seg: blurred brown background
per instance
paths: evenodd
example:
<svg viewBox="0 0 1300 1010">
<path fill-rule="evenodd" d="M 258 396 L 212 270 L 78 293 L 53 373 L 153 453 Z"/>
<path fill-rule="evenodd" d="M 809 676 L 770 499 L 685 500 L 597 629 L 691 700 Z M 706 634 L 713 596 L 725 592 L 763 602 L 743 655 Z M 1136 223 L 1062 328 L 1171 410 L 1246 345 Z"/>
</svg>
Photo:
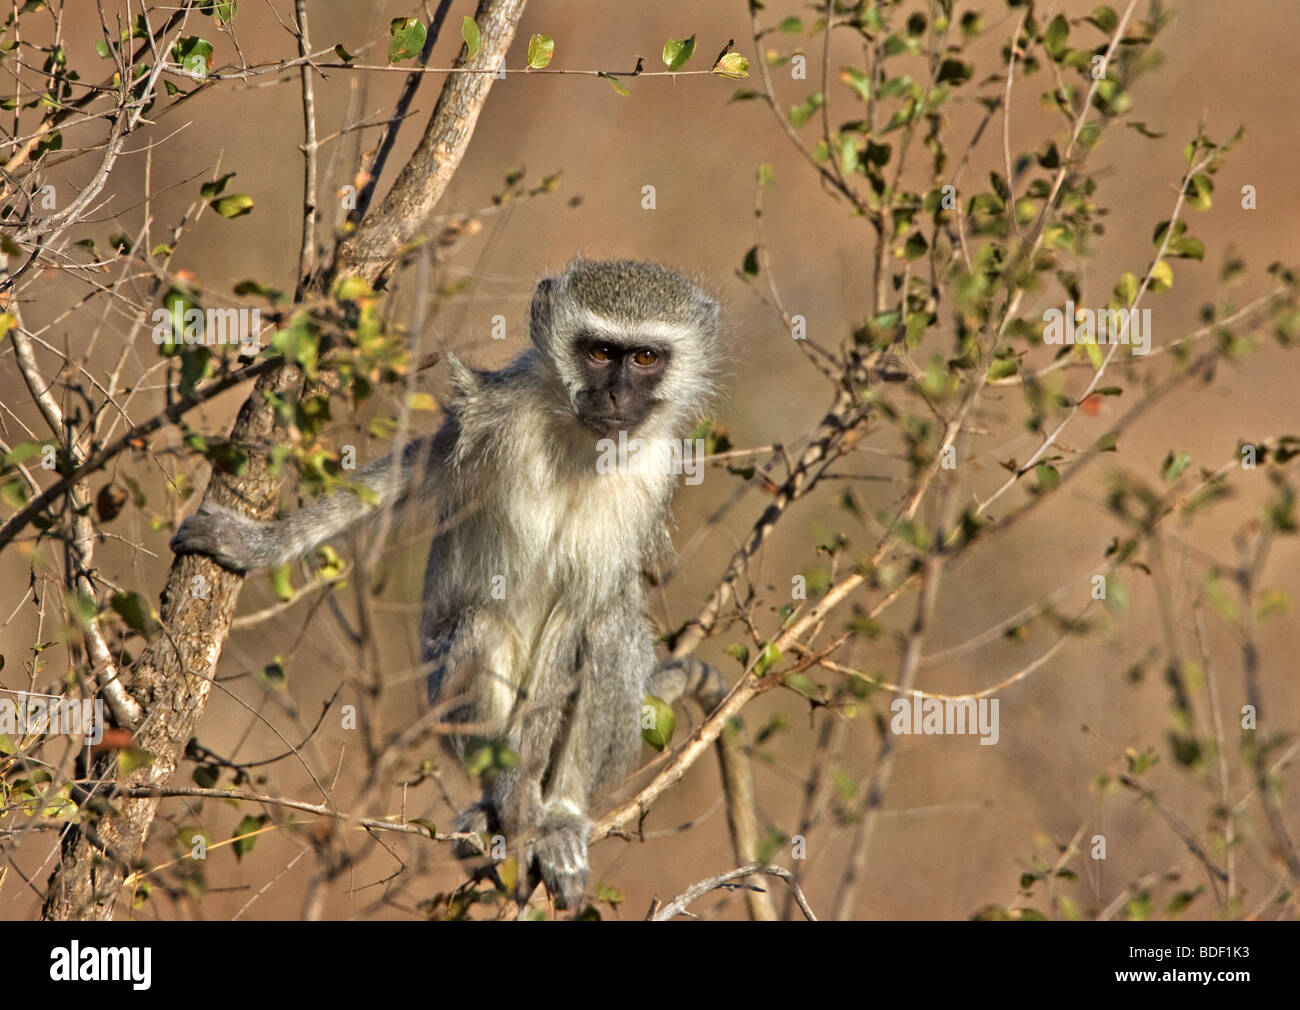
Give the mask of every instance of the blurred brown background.
<svg viewBox="0 0 1300 1010">
<path fill-rule="evenodd" d="M 559 190 L 486 218 L 484 231 L 458 251 L 441 281 L 473 280 L 420 339 L 495 366 L 525 346 L 524 313 L 534 280 L 577 253 L 661 260 L 701 275 L 726 298 L 731 380 L 719 417 L 739 447 L 791 441 L 820 420 L 831 394 L 778 322 L 734 272 L 756 238 L 753 219 L 755 166 L 771 161 L 778 184 L 764 195 L 773 269 L 787 306 L 807 317 L 810 337 L 833 346 L 869 311 L 872 231 L 826 194 L 760 102 L 727 103 L 738 84 L 706 76 L 633 80 L 625 99 L 594 77 L 518 76 L 496 82 L 469 153 L 441 208 L 449 214 L 487 206 L 507 170 L 526 165 L 530 181 L 561 169 Z M 1160 641 L 1152 586 L 1127 574 L 1133 605 L 1098 635 L 1073 640 L 1047 668 L 1001 694 L 1001 743 L 983 748 L 972 737 L 904 739 L 857 913 L 870 918 L 951 918 L 1015 898 L 1018 876 L 1043 840 L 1105 833 L 1110 855 L 1069 891 L 1081 906 L 1105 905 L 1138 875 L 1181 865 L 1187 888 L 1202 881 L 1177 837 L 1126 793 L 1096 797 L 1090 780 L 1120 765 L 1124 748 L 1154 746 L 1162 758 L 1150 781 L 1190 824 L 1201 826 L 1214 799 L 1210 785 L 1176 772 L 1163 742 L 1170 699 L 1157 671 L 1133 686 L 1125 673 Z M 1249 132 L 1217 178 L 1214 208 L 1188 220 L 1210 251 L 1204 264 L 1177 261 L 1175 289 L 1150 299 L 1158 345 L 1197 327 L 1199 306 L 1214 299 L 1222 256 L 1232 246 L 1250 265 L 1239 302 L 1267 290 L 1266 264 L 1297 259 L 1300 80 L 1293 72 L 1300 8 L 1271 0 L 1183 0 L 1158 44 L 1167 64 L 1135 86 L 1132 118 L 1166 135 L 1155 141 L 1116 127 L 1090 159 L 1103 178 L 1097 198 L 1112 210 L 1086 275 L 1102 300 L 1121 271 L 1146 269 L 1153 225 L 1169 216 L 1186 144 L 1201 118 L 1219 141 L 1245 123 Z M 301 116 L 296 75 L 280 83 L 216 88 L 134 138 L 133 152 L 153 141 L 154 227 L 173 221 L 216 169 L 239 172 L 229 189 L 254 196 L 255 212 L 231 223 L 209 213 L 186 237 L 172 262 L 220 292 L 251 276 L 292 289 L 299 237 Z M 1100 566 L 1116 526 L 1102 507 L 1101 464 L 1012 536 L 976 550 L 946 577 L 932 649 L 943 650 Z M 1226 462 L 1239 439 L 1300 430 L 1297 359 L 1270 342 L 1209 387 L 1185 386 L 1124 437 L 1119 462 L 1154 481 L 1169 449 L 1189 451 L 1196 466 Z M 509 61 L 519 66 L 531 31 L 555 36 L 554 68 L 624 68 L 642 54 L 657 69 L 664 39 L 698 34 L 697 69 L 729 40 L 753 60 L 746 2 L 572 2 L 530 4 Z M 711 755 L 651 811 L 645 844 L 607 840 L 593 849 L 593 877 L 624 892 L 628 917 L 733 863 Z M 327 612 L 302 604 L 273 623 L 231 636 L 223 660 L 224 683 L 297 742 L 352 655 Z M 713 470 L 703 484 L 678 495 L 676 543 L 690 553 L 659 605 L 668 627 L 691 617 L 765 502 L 754 490 L 698 543 L 693 534 L 737 485 Z M 408 526 L 395 537 L 381 644 L 395 675 L 388 697 L 394 726 L 422 711 L 424 687 L 412 673 L 423 543 Z M 782 711 L 790 723 L 755 763 L 762 825 L 793 831 L 812 734 L 806 707 L 789 693 L 772 692 L 747 712 L 751 731 Z M 756 574 L 780 604 L 792 573 L 806 569 L 825 530 L 845 530 L 865 551 L 876 539 L 822 496 L 789 513 Z M 231 917 L 304 847 L 283 833 L 269 833 L 237 864 L 227 849 L 212 853 L 206 873 L 215 890 L 183 914 Z M 107 575 L 153 599 L 165 575 L 168 533 L 128 509 L 97 560 Z M 1261 628 L 1268 721 L 1274 729 L 1300 727 L 1296 621 L 1293 611 Z M 316 46 L 339 42 L 355 53 L 371 39 L 380 63 L 390 17 L 415 13 L 413 4 L 322 1 L 311 5 Z M 1051 644 L 1042 632 L 1023 644 L 1000 642 L 920 674 L 922 687 L 973 691 L 994 682 Z M 330 72 L 317 93 L 322 136 L 340 129 L 351 101 L 374 120 L 391 108 L 403 75 Z M 245 761 L 281 752 L 283 744 L 218 691 L 200 728 L 204 745 Z M 1020 392 L 993 390 L 976 444 L 992 458 L 1023 457 L 1035 443 L 1019 424 Z M 815 910 L 830 913 L 852 829 L 822 827 L 809 844 L 808 894 Z M 1239 481 L 1241 498 L 1176 534 L 1202 551 L 1229 559 L 1232 530 L 1253 511 L 1262 482 Z M 303 753 L 344 804 L 361 771 L 333 716 Z M 116 170 L 101 235 L 140 227 L 146 158 L 135 152 Z M 397 864 L 381 851 L 330 896 L 328 917 L 400 913 L 368 910 Z M 248 0 L 234 25 L 249 62 L 283 58 L 293 43 L 264 3 Z M 1017 81 L 1012 150 L 1037 147 L 1057 126 L 1038 99 L 1050 82 L 1044 74 Z M 251 917 L 297 917 L 311 858 L 286 871 L 244 914 Z M 42 631 L 24 608 L 0 630 L 6 687 Z M 1243 702 L 1237 647 L 1229 631 L 1209 621 L 1229 718 Z M 1014 26 L 1003 5 L 987 0 L 976 78 L 998 71 L 997 52 Z M 845 773 L 861 782 L 879 741 L 867 717 L 852 721 Z M 27 590 L 27 564 L 11 550 L 0 561 L 0 615 L 9 615 Z M 302 769 L 290 760 L 267 768 L 266 792 L 319 800 Z M 1278 544 L 1263 584 L 1300 592 L 1295 540 Z M 388 174 L 400 166 L 432 108 L 439 77 L 424 84 Z M 353 134 L 327 151 L 324 193 L 348 181 L 356 165 Z M 821 37 L 808 42 L 810 80 L 773 72 L 783 106 L 815 89 Z M 290 692 L 270 697 L 244 673 L 284 654 Z M 1127 404 L 1108 399 L 1100 415 L 1075 422 L 1065 443 L 1085 447 Z M 8 358 L 0 359 L 0 398 L 24 418 L 36 416 Z M 0 894 L 0 918 L 33 916 L 39 901 L 14 878 Z M 29 841 L 15 858 L 40 886 L 49 874 L 49 835 Z M 236 391 L 193 417 L 201 431 L 223 432 L 245 392 Z M 853 653 L 854 666 L 896 673 L 888 635 Z M 458 881 L 456 866 L 436 866 L 402 901 L 406 905 Z M 408 795 L 406 814 L 450 822 L 428 784 Z M 455 4 L 432 63 L 450 65 L 467 4 Z M 215 839 L 227 837 L 240 814 L 210 801 L 200 818 Z M 118 461 L 162 503 L 162 475 L 148 460 Z M 969 103 L 953 107 L 953 148 L 959 152 L 980 112 Z M 874 511 L 890 507 L 901 486 L 868 482 L 857 489 Z M 739 667 L 721 651 L 740 628 L 707 643 L 702 653 L 734 679 Z M 177 804 L 155 824 L 155 839 L 200 819 Z M 1274 870 L 1251 864 L 1248 909 L 1265 898 Z M 856 116 L 850 91 L 833 84 L 831 123 Z M 274 600 L 264 577 L 246 587 L 242 606 L 251 612 Z M 1000 147 L 985 141 L 969 178 L 1000 166 Z M 912 597 L 886 613 L 888 628 L 907 626 Z M 1242 211 L 1237 194 L 1246 183 L 1257 187 L 1259 210 Z M 52 181 L 75 188 L 86 167 L 70 163 Z M 860 58 L 845 38 L 835 46 L 832 67 Z M 73 315 L 55 333 L 75 345 L 83 324 Z M 488 338 L 495 313 L 510 320 L 507 342 Z M 209 33 L 219 64 L 233 57 L 229 39 Z M 984 496 L 1004 479 L 996 467 L 975 481 Z M 771 3 L 766 22 L 810 11 Z M 442 367 L 421 382 L 438 395 L 446 389 Z M 1293 771 L 1285 809 L 1300 826 Z M 33 326 L 62 306 L 29 306 Z M 641 209 L 644 185 L 657 188 L 657 209 Z M 418 281 L 409 273 L 397 286 L 407 300 Z M 1053 291 L 1021 314 L 1059 304 Z M 145 335 L 137 367 L 155 360 Z M 694 830 L 652 837 L 698 817 Z M 1092 2 L 1054 5 L 1074 17 Z M 1203 895 L 1187 915 L 1213 914 Z M 734 896 L 716 914 L 744 914 Z M 1249 788 L 1236 764 L 1235 797 Z"/>
</svg>

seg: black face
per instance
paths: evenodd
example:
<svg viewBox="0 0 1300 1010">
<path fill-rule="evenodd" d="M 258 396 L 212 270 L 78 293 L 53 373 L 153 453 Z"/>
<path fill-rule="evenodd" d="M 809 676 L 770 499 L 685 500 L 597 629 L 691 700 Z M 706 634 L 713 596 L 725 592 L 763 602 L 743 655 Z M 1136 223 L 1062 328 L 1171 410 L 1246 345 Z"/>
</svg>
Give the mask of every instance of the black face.
<svg viewBox="0 0 1300 1010">
<path fill-rule="evenodd" d="M 633 432 L 644 422 L 658 402 L 653 393 L 667 370 L 669 354 L 662 348 L 647 344 L 622 344 L 595 337 L 579 338 L 574 351 L 586 375 L 584 387 L 577 397 L 578 420 L 597 434 L 608 436 L 622 430 Z"/>
</svg>

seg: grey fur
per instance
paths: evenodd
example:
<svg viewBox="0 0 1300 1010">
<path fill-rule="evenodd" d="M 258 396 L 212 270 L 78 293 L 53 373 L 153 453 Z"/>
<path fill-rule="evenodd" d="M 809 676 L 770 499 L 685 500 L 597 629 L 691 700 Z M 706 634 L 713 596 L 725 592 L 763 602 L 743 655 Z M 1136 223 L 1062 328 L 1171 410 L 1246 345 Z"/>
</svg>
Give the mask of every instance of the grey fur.
<svg viewBox="0 0 1300 1010">
<path fill-rule="evenodd" d="M 420 508 L 421 521 L 437 528 L 427 565 L 421 635 L 431 700 L 457 699 L 454 721 L 488 723 L 518 757 L 517 766 L 498 773 L 485 803 L 463 813 L 457 825 L 468 830 L 502 829 L 512 844 L 523 837 L 547 887 L 561 905 L 573 908 L 585 891 L 590 807 L 631 769 L 639 750 L 641 697 L 649 691 L 671 702 L 685 693 L 716 701 L 726 689 L 716 672 L 700 663 L 673 663 L 655 671 L 653 636 L 645 615 L 642 573 L 669 552 L 670 501 L 677 481 L 672 474 L 596 473 L 596 438 L 579 405 L 587 377 L 577 346 L 592 336 L 628 347 L 652 345 L 664 352 L 669 364 L 643 392 L 649 408 L 631 437 L 684 439 L 706 410 L 718 376 L 718 303 L 690 279 L 664 267 L 628 261 L 577 261 L 539 285 L 530 310 L 531 348 L 502 371 L 478 371 L 452 361 L 453 400 L 439 432 L 363 468 L 357 479 L 378 492 L 378 506 L 343 492 L 277 522 L 261 524 L 209 504 L 183 522 L 172 541 L 173 551 L 204 553 L 237 572 L 272 567 L 305 554 L 326 539 L 409 499 Z"/>
</svg>

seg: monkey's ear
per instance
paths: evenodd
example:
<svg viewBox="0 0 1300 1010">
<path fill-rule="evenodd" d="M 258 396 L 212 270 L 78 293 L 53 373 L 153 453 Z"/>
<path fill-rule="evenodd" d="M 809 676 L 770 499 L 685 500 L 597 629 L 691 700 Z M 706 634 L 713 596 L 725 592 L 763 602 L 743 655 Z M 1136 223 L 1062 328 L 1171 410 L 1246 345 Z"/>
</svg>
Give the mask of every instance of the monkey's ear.
<svg viewBox="0 0 1300 1010">
<path fill-rule="evenodd" d="M 721 310 L 721 305 L 720 301 L 711 296 L 706 296 L 702 314 L 703 316 L 702 325 L 710 337 L 716 337 L 719 331 Z"/>
<path fill-rule="evenodd" d="M 549 332 L 552 314 L 552 296 L 558 282 L 558 278 L 544 278 L 537 285 L 531 304 L 529 318 L 530 334 L 535 342 L 540 336 Z"/>
<path fill-rule="evenodd" d="M 450 380 L 454 391 L 455 399 L 460 400 L 468 398 L 478 391 L 480 387 L 479 377 L 474 370 L 454 356 L 449 356 L 448 360 Z"/>
</svg>

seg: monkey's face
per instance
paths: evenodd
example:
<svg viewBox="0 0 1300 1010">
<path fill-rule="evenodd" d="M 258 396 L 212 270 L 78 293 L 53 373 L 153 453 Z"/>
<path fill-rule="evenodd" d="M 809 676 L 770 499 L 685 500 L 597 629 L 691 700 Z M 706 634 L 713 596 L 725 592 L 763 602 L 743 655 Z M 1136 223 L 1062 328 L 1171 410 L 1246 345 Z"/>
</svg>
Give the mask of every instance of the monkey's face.
<svg viewBox="0 0 1300 1010">
<path fill-rule="evenodd" d="M 669 367 L 670 354 L 665 347 L 644 343 L 621 343 L 593 335 L 582 335 L 574 343 L 574 354 L 584 377 L 583 385 L 574 400 L 579 421 L 590 430 L 605 438 L 621 431 L 634 432 L 642 425 L 661 401 L 655 394 Z"/>
</svg>

